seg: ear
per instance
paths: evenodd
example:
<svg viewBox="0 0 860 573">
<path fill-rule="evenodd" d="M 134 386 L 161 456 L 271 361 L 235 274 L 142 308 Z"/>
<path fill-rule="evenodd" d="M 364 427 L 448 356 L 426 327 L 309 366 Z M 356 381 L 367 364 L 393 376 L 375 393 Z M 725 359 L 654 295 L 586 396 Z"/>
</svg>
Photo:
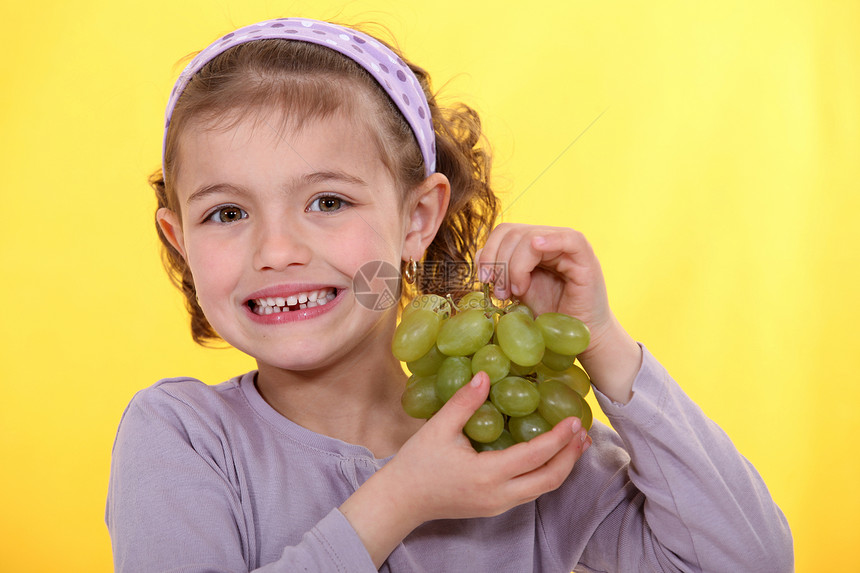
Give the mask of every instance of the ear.
<svg viewBox="0 0 860 573">
<path fill-rule="evenodd" d="M 184 258 L 186 258 L 183 233 L 180 219 L 174 211 L 166 208 L 161 208 L 157 210 L 156 217 L 157 224 L 168 241 L 175 250 Z"/>
<path fill-rule="evenodd" d="M 413 190 L 411 206 L 407 219 L 407 226 L 402 255 L 403 261 L 411 257 L 418 262 L 435 236 L 446 213 L 450 198 L 450 184 L 446 176 L 440 173 L 433 173 Z"/>
</svg>

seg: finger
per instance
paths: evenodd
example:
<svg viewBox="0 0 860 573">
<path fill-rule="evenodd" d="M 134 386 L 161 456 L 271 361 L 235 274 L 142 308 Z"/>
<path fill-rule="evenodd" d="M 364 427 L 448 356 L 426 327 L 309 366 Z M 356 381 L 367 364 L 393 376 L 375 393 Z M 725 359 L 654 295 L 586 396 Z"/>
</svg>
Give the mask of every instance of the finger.
<svg viewBox="0 0 860 573">
<path fill-rule="evenodd" d="M 590 443 L 585 431 L 581 429 L 571 440 L 543 465 L 508 482 L 508 495 L 522 503 L 533 500 L 543 494 L 558 488 L 565 480 Z"/>
<path fill-rule="evenodd" d="M 477 276 L 480 283 L 492 283 L 495 279 L 495 265 L 489 257 L 485 255 L 485 247 L 477 250 L 474 259 L 477 271 Z"/>
<path fill-rule="evenodd" d="M 510 254 L 510 258 L 508 264 L 508 273 L 511 293 L 516 296 L 521 296 L 528 291 L 531 284 L 532 273 L 535 269 L 543 260 L 543 253 L 533 247 L 534 237 L 530 234 L 516 244 Z"/>
<path fill-rule="evenodd" d="M 540 254 L 542 262 L 551 264 L 549 266 L 557 266 L 563 260 L 573 265 L 583 267 L 591 267 L 597 264 L 596 256 L 590 244 L 582 233 L 571 229 L 556 229 L 548 232 L 536 234 L 532 239 L 530 245 L 533 250 Z M 555 268 L 565 275 L 569 269 L 563 268 Z"/>
<path fill-rule="evenodd" d="M 480 251 L 480 256 L 475 258 L 478 262 L 479 278 L 482 282 L 493 282 L 497 280 L 498 270 L 498 259 L 497 255 L 499 246 L 508 233 L 516 229 L 518 225 L 507 223 L 501 223 L 494 228 L 489 235 L 485 244 Z"/>
<path fill-rule="evenodd" d="M 497 269 L 497 275 L 502 275 L 496 277 L 494 286 L 497 298 L 504 300 L 511 296 L 510 282 L 511 284 L 510 264 L 512 256 L 519 244 L 521 244 L 531 228 L 527 226 L 519 226 L 506 233 L 499 243 L 495 255 L 495 261 Z"/>
<path fill-rule="evenodd" d="M 526 442 L 520 443 L 498 452 L 487 452 L 498 456 L 498 461 L 502 466 L 501 471 L 510 479 L 527 474 L 544 465 L 573 440 L 582 428 L 580 419 L 571 417 L 561 421 L 551 430 Z"/>
<path fill-rule="evenodd" d="M 591 436 L 587 436 L 584 444 L 582 449 L 583 453 L 589 449 L 593 442 Z"/>
<path fill-rule="evenodd" d="M 490 387 L 489 378 L 485 372 L 479 371 L 472 379 L 455 393 L 429 421 L 427 425 L 431 424 L 449 428 L 452 433 L 460 434 L 467 421 L 487 399 Z"/>
</svg>

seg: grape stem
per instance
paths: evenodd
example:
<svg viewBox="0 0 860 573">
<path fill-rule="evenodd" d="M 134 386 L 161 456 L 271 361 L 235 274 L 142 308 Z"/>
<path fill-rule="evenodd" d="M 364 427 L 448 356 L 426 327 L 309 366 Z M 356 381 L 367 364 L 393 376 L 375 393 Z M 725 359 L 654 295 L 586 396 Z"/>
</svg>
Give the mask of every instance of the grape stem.
<svg viewBox="0 0 860 573">
<path fill-rule="evenodd" d="M 452 297 L 450 293 L 449 292 L 446 296 L 451 308 L 451 315 L 455 314 L 461 310 L 457 304 L 455 302 Z"/>
<path fill-rule="evenodd" d="M 493 297 L 491 294 L 491 283 L 482 283 L 482 291 L 484 295 L 484 302 L 486 303 L 485 314 L 488 318 L 495 314 L 504 314 L 505 309 L 493 302 Z"/>
<path fill-rule="evenodd" d="M 491 306 L 495 307 L 495 306 L 492 302 L 492 300 L 490 288 L 490 283 L 482 283 L 482 291 L 485 297 L 485 299 Z"/>
<path fill-rule="evenodd" d="M 521 304 L 519 300 L 513 298 L 506 304 L 497 305 L 493 302 L 491 283 L 482 283 L 482 289 L 486 300 L 492 309 L 492 312 L 502 314 L 509 312 L 514 307 Z M 503 301 L 499 302 L 503 304 Z"/>
<path fill-rule="evenodd" d="M 482 283 L 482 291 L 484 295 L 484 299 L 481 305 L 483 308 L 485 314 L 488 318 L 496 314 L 503 314 L 507 307 L 504 308 L 499 306 L 494 303 L 490 293 L 491 292 L 490 283 Z M 454 300 L 450 293 L 445 295 L 451 309 L 451 315 L 464 311 Z"/>
</svg>

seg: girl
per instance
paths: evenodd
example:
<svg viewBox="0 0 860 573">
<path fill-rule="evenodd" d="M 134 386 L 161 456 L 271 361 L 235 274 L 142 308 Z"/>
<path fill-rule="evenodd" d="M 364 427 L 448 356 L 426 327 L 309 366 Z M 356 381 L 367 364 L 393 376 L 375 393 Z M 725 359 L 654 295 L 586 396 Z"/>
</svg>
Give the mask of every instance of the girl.
<svg viewBox="0 0 860 573">
<path fill-rule="evenodd" d="M 199 54 L 181 75 L 168 103 L 162 170 L 151 178 L 158 197 L 157 221 L 167 268 L 185 294 L 195 341 L 223 340 L 255 358 L 259 369 L 214 387 L 189 378 L 166 379 L 136 395 L 122 418 L 114 449 L 107 514 L 117 570 L 126 571 L 615 571 L 790 571 L 793 560 L 789 528 L 758 475 L 644 348 L 628 336 L 610 311 L 600 267 L 586 240 L 574 230 L 504 224 L 487 233 L 499 210 L 489 183 L 489 154 L 479 146 L 479 118 L 466 106 L 445 110 L 434 101 L 426 73 L 368 34 L 324 22 L 292 18 L 264 22 L 230 33 Z M 549 432 L 503 451 L 476 453 L 462 433 L 463 425 L 488 396 L 490 381 L 481 371 L 429 421 L 410 419 L 399 404 L 406 377 L 390 350 L 397 308 L 368 308 L 356 295 L 353 280 L 366 262 L 414 269 L 420 261 L 508 268 L 509 282 L 495 275 L 497 297 L 518 297 L 536 312 L 558 311 L 582 318 L 593 332 L 589 348 L 579 357 L 616 432 L 596 422 L 588 436 L 577 418 L 565 419 Z M 419 275 L 418 289 L 457 289 Z"/>
</svg>

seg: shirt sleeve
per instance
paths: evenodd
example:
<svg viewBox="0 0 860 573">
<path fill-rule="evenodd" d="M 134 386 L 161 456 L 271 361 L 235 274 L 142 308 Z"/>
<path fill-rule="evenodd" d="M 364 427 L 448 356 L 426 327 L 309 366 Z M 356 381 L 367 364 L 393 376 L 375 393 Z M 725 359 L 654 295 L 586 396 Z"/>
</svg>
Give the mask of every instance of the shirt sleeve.
<svg viewBox="0 0 860 573">
<path fill-rule="evenodd" d="M 193 407 L 168 397 L 156 387 L 138 393 L 124 412 L 114 445 L 106 513 L 106 520 L 111 536 L 116 572 L 121 573 L 144 572 L 247 572 L 253 570 L 256 551 L 247 520 L 241 506 L 240 494 L 224 466 L 229 467 L 229 455 L 215 429 L 201 422 Z M 297 546 L 285 547 L 281 559 L 255 570 L 270 573 L 292 571 L 349 573 L 377 571 L 357 535 L 344 516 L 335 508 L 305 533 Z"/>
<path fill-rule="evenodd" d="M 695 405 L 644 347 L 643 361 L 633 385 L 633 398 L 625 405 L 615 403 L 595 389 L 596 398 L 618 435 L 603 427 L 595 434 L 593 447 L 576 463 L 585 462 L 574 481 L 582 488 L 563 495 L 579 497 L 579 515 L 586 516 L 579 525 L 591 530 L 575 571 L 695 571 L 706 572 L 747 571 L 783 573 L 793 571 L 793 546 L 788 523 L 753 466 L 738 452 L 726 434 Z M 563 519 L 549 510 L 545 519 Z M 592 500 L 581 499 L 592 494 Z"/>
</svg>

